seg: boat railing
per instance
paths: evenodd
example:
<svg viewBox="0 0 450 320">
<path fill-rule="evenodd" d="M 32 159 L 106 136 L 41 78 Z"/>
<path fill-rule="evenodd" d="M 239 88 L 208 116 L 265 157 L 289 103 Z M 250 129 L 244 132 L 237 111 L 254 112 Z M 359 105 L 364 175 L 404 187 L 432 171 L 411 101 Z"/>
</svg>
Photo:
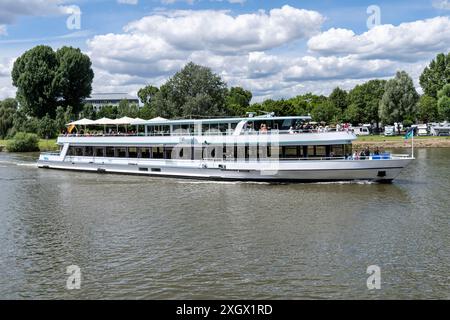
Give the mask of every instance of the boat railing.
<svg viewBox="0 0 450 320">
<path fill-rule="evenodd" d="M 338 157 L 340 156 L 332 157 L 306 157 L 298 158 L 294 157 L 290 158 L 273 157 L 257 158 L 246 158 L 245 161 L 334 161 L 338 160 L 357 161 L 380 160 L 391 160 L 395 157 L 396 158 L 405 158 L 405 159 L 409 157 L 409 155 L 394 156 L 390 154 L 384 154 L 382 155 L 377 155 L 365 156 L 354 158 L 350 156 L 346 157 L 344 156 Z M 225 157 L 224 159 L 218 158 L 207 158 L 202 160 L 207 161 L 220 162 L 227 161 L 231 162 L 239 160 L 245 160 L 242 158 Z"/>
<path fill-rule="evenodd" d="M 59 156 L 60 154 L 60 152 L 52 151 L 54 152 L 43 152 L 39 153 L 42 155 L 51 156 Z"/>
<path fill-rule="evenodd" d="M 74 134 L 60 134 L 59 137 L 144 137 L 148 136 L 152 137 L 161 136 L 199 136 L 199 132 L 190 132 L 184 131 L 182 132 L 151 132 L 143 133 L 145 132 L 137 133 L 133 132 L 129 133 L 95 133 L 95 132 L 83 134 L 78 133 Z M 337 132 L 337 129 L 316 129 L 282 130 L 274 129 L 266 131 L 248 130 L 244 130 L 240 135 L 249 135 L 253 136 L 258 135 L 282 135 L 293 134 L 291 135 L 310 133 L 324 133 Z M 226 136 L 233 135 L 234 130 L 227 130 L 226 132 L 218 131 L 212 131 L 203 131 L 201 136 Z M 350 133 L 351 131 L 340 130 L 340 132 L 346 132 Z"/>
</svg>

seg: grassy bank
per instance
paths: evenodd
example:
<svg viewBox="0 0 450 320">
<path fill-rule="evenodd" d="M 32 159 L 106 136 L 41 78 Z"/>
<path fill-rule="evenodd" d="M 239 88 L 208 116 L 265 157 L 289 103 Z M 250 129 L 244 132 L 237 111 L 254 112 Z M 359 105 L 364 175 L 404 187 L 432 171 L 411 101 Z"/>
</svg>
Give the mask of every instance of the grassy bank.
<svg viewBox="0 0 450 320">
<path fill-rule="evenodd" d="M 59 148 L 56 144 L 56 139 L 50 139 L 48 140 L 42 139 L 39 141 L 39 145 L 40 151 L 46 152 L 44 151 L 55 151 L 59 149 Z M 6 148 L 7 140 L 0 140 L 0 146 L 2 146 L 3 146 L 3 150 L 1 151 L 6 151 Z M 2 148 L 0 147 L 0 148 L 1 150 Z"/>
<path fill-rule="evenodd" d="M 372 147 L 378 147 L 403 148 L 411 148 L 411 139 L 407 140 L 404 139 L 404 136 L 388 136 L 388 137 L 381 135 L 373 135 L 369 136 L 360 136 L 352 145 L 357 148 Z M 420 137 L 414 137 L 414 143 L 415 147 L 420 148 L 450 148 L 450 137 L 443 137 L 425 136 Z"/>
</svg>

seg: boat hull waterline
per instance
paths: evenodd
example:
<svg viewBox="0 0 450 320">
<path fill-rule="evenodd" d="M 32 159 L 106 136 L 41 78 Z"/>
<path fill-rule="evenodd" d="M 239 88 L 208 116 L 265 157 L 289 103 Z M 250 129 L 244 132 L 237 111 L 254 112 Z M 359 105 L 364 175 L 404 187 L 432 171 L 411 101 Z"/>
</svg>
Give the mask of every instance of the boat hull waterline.
<svg viewBox="0 0 450 320">
<path fill-rule="evenodd" d="M 403 168 L 410 163 L 413 159 L 367 160 L 299 161 L 272 163 L 260 163 L 256 162 L 238 163 L 219 162 L 177 163 L 170 161 L 162 161 L 150 160 L 136 161 L 136 159 L 111 160 L 103 159 L 68 159 L 64 161 L 52 160 L 40 159 L 38 163 L 39 168 L 79 171 L 98 173 L 126 174 L 148 176 L 211 180 L 236 181 L 285 182 L 317 182 L 340 181 L 363 180 L 379 182 L 390 182 L 398 176 Z"/>
</svg>

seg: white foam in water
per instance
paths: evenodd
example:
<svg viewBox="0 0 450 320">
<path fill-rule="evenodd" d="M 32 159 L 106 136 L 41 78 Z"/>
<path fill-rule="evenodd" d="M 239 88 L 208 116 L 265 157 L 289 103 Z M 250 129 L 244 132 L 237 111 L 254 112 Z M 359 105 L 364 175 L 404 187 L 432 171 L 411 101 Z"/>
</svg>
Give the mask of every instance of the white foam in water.
<svg viewBox="0 0 450 320">
<path fill-rule="evenodd" d="M 351 181 L 339 181 L 321 182 L 317 182 L 312 184 L 336 184 L 340 185 L 349 184 L 358 184 L 363 185 L 376 184 L 377 182 L 366 180 L 355 180 Z"/>
<path fill-rule="evenodd" d="M 217 184 L 232 185 L 245 184 L 249 184 L 266 185 L 271 183 L 265 182 L 243 181 L 194 181 L 186 180 L 184 181 L 177 181 L 177 183 L 182 184 Z"/>
<path fill-rule="evenodd" d="M 16 166 L 33 167 L 37 167 L 37 163 L 18 162 L 11 161 L 0 161 L 1 168 L 2 167 L 7 167 L 8 165 L 11 166 L 11 165 Z"/>
<path fill-rule="evenodd" d="M 37 164 L 35 163 L 16 163 L 17 166 L 32 167 L 36 167 L 37 169 Z"/>
</svg>

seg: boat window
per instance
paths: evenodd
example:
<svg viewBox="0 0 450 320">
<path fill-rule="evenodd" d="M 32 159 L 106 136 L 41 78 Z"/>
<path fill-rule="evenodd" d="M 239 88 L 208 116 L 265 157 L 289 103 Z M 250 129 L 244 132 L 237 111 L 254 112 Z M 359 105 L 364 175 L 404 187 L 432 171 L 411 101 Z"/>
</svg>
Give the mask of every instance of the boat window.
<svg viewBox="0 0 450 320">
<path fill-rule="evenodd" d="M 203 123 L 202 126 L 202 135 L 206 135 L 209 131 L 209 124 L 205 123 L 207 124 Z"/>
<path fill-rule="evenodd" d="M 283 147 L 285 148 L 284 157 L 287 158 L 299 158 L 298 151 L 298 150 L 297 146 L 289 146 L 287 147 Z"/>
<path fill-rule="evenodd" d="M 116 151 L 117 157 L 122 158 L 126 158 L 127 156 L 127 149 L 125 148 L 117 148 Z"/>
<path fill-rule="evenodd" d="M 74 147 L 69 147 L 69 148 L 67 152 L 66 156 L 74 156 L 75 154 L 75 152 Z"/>
<path fill-rule="evenodd" d="M 81 147 L 75 147 L 75 155 L 78 156 L 83 156 L 83 148 Z"/>
<path fill-rule="evenodd" d="M 282 124 L 281 129 L 282 130 L 289 130 L 289 128 L 293 125 L 293 121 L 295 120 L 291 119 L 285 119 Z"/>
<path fill-rule="evenodd" d="M 172 159 L 172 157 L 173 147 L 165 147 L 164 150 L 164 154 L 163 158 L 166 159 Z"/>
<path fill-rule="evenodd" d="M 218 129 L 222 134 L 227 132 L 228 130 L 228 123 L 220 123 Z"/>
<path fill-rule="evenodd" d="M 320 157 L 325 157 L 327 156 L 326 147 L 327 146 L 316 146 L 316 151 L 315 156 Z"/>
<path fill-rule="evenodd" d="M 104 148 L 102 147 L 100 148 L 95 148 L 95 156 L 98 157 L 104 157 Z"/>
<path fill-rule="evenodd" d="M 91 157 L 94 155 L 93 148 L 94 147 L 85 147 L 84 152 L 84 156 Z"/>
<path fill-rule="evenodd" d="M 128 158 L 137 158 L 138 154 L 137 152 L 137 148 L 135 147 L 129 147 L 128 150 Z"/>
<path fill-rule="evenodd" d="M 158 159 L 162 159 L 163 157 L 163 147 L 152 147 L 152 158 Z"/>
<path fill-rule="evenodd" d="M 345 154 L 344 150 L 344 146 L 342 145 L 335 145 L 331 146 L 331 152 L 333 153 L 334 157 L 343 157 Z"/>
<path fill-rule="evenodd" d="M 106 157 L 115 157 L 115 148 L 113 147 L 106 147 Z"/>
<path fill-rule="evenodd" d="M 203 148 L 195 147 L 194 148 L 194 160 L 199 160 L 203 159 Z"/>
<path fill-rule="evenodd" d="M 143 158 L 150 158 L 150 148 L 140 148 L 140 157 Z"/>
<path fill-rule="evenodd" d="M 250 145 L 248 148 L 248 158 L 252 160 L 258 159 L 258 149 L 257 145 Z"/>
<path fill-rule="evenodd" d="M 348 145 L 344 145 L 345 153 L 346 156 L 352 156 L 353 153 L 352 148 L 352 144 L 346 144 Z"/>
<path fill-rule="evenodd" d="M 182 125 L 181 128 L 183 134 L 186 135 L 191 135 L 193 131 L 193 125 L 191 124 L 185 124 L 187 125 Z"/>
</svg>

